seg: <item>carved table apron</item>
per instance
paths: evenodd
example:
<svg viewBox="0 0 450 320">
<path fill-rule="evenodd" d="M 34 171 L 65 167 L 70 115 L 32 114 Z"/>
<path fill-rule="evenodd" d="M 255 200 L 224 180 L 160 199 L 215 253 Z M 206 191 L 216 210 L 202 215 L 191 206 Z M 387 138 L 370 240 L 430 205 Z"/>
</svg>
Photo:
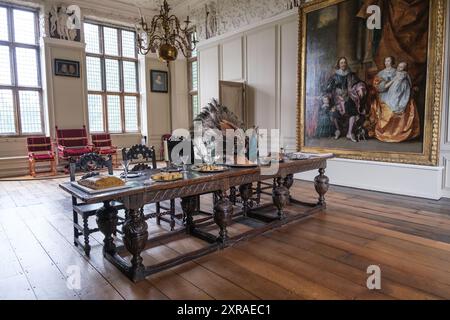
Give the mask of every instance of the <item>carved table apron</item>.
<svg viewBox="0 0 450 320">
<path fill-rule="evenodd" d="M 328 190 L 329 181 L 325 174 L 328 159 L 333 157 L 325 157 L 307 160 L 282 162 L 276 174 L 263 175 L 261 168 L 232 169 L 223 173 L 212 175 L 208 174 L 188 173 L 185 180 L 166 183 L 155 183 L 148 185 L 137 183 L 129 189 L 107 192 L 100 194 L 89 194 L 73 186 L 69 183 L 64 183 L 59 186 L 72 195 L 86 203 L 93 203 L 104 202 L 104 207 L 97 212 L 97 222 L 100 230 L 104 235 L 104 245 L 103 252 L 106 259 L 112 263 L 130 279 L 135 282 L 141 281 L 147 276 L 197 258 L 217 250 L 222 249 L 236 242 L 253 237 L 296 220 L 305 219 L 319 210 L 326 208 L 325 195 Z M 201 249 L 152 266 L 144 266 L 141 254 L 149 245 L 148 227 L 142 209 L 145 205 L 169 200 L 181 198 L 181 205 L 186 218 L 186 224 L 184 229 L 151 239 L 152 245 L 158 245 L 162 239 L 167 239 L 179 236 L 183 233 L 199 238 L 207 242 L 208 246 Z M 233 218 L 241 215 L 261 220 L 267 219 L 258 214 L 258 208 L 250 209 L 249 202 L 253 192 L 252 184 L 263 180 L 274 179 L 272 196 L 274 205 L 278 211 L 278 217 L 269 220 L 267 224 L 232 238 L 228 236 L 227 227 L 232 224 Z M 319 174 L 315 179 L 315 188 L 319 196 L 318 202 L 313 204 L 307 204 L 291 198 L 289 190 L 292 186 L 294 181 L 293 174 L 319 169 Z M 199 196 L 208 193 L 215 193 L 215 200 L 213 219 L 220 230 L 218 236 L 202 231 L 195 223 L 193 217 L 199 207 Z M 126 249 L 132 257 L 129 263 L 119 255 L 113 236 L 118 223 L 117 212 L 109 205 L 111 201 L 121 201 L 126 209 L 126 218 L 123 227 L 123 241 Z M 228 190 L 238 187 L 243 207 L 242 212 L 234 212 L 234 207 L 227 194 Z M 311 209 L 301 214 L 285 216 L 283 209 L 290 203 L 306 205 Z"/>
</svg>

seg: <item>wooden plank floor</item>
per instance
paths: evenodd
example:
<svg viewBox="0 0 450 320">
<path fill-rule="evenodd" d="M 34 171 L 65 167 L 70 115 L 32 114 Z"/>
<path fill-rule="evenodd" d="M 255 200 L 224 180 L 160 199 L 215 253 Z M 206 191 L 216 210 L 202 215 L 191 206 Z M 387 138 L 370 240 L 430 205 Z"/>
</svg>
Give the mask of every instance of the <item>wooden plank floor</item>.
<svg viewBox="0 0 450 320">
<path fill-rule="evenodd" d="M 338 187 L 332 187 L 327 196 L 328 210 L 304 222 L 295 223 L 227 249 L 149 277 L 141 283 L 133 284 L 102 257 L 102 235 L 94 234 L 91 238 L 93 249 L 89 260 L 72 244 L 71 199 L 57 187 L 62 180 L 46 181 L 0 182 L 0 299 L 450 299 L 450 200 L 432 201 Z M 195 239 L 183 239 L 143 252 L 144 263 L 155 263 L 201 247 L 203 242 Z M 367 267 L 371 265 L 379 265 L 382 273 L 382 290 L 372 292 L 366 288 Z M 307 201 L 315 201 L 316 195 L 311 184 L 297 181 L 292 190 L 296 198 Z M 69 289 L 67 285 L 68 269 L 77 265 L 81 271 L 81 290 Z M 230 228 L 230 233 L 239 233 L 249 228 L 245 223 L 239 223 Z M 166 232 L 168 226 L 157 227 L 152 221 L 149 227 L 152 234 Z M 204 200 L 204 209 L 208 208 L 210 197 Z"/>
</svg>

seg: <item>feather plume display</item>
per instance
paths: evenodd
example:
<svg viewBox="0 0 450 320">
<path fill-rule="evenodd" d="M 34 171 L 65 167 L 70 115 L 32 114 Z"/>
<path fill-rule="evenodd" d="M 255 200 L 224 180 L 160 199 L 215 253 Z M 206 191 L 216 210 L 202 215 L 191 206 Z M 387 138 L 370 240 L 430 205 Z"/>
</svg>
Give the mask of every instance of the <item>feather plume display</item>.
<svg viewBox="0 0 450 320">
<path fill-rule="evenodd" d="M 193 137 L 195 158 L 206 159 L 210 156 L 211 138 L 208 129 L 219 130 L 221 131 L 223 136 L 226 136 L 226 130 L 235 130 L 242 129 L 241 134 L 236 136 L 238 145 L 245 146 L 245 134 L 242 132 L 245 131 L 244 123 L 231 111 L 227 107 L 222 105 L 214 98 L 207 106 L 203 108 L 200 114 L 194 119 L 194 123 L 201 123 L 203 131 L 203 137 Z M 192 128 L 191 132 L 193 132 Z"/>
<path fill-rule="evenodd" d="M 207 106 L 203 108 L 200 114 L 195 118 L 194 122 L 201 122 L 205 129 L 218 129 L 222 130 L 225 134 L 226 129 L 232 129 L 234 130 L 241 129 L 245 130 L 243 122 L 232 112 L 227 107 L 220 104 L 216 99 L 212 99 L 212 100 Z"/>
</svg>

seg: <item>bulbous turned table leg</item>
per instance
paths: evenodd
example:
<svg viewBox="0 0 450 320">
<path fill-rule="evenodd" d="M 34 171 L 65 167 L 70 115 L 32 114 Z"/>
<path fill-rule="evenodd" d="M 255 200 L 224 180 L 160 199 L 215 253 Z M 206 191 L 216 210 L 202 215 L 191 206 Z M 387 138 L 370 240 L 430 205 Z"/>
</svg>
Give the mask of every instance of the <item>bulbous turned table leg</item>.
<svg viewBox="0 0 450 320">
<path fill-rule="evenodd" d="M 128 217 L 124 224 L 123 228 L 124 236 L 124 244 L 128 251 L 132 254 L 131 265 L 131 276 L 134 281 L 142 280 L 145 276 L 145 268 L 143 264 L 143 260 L 141 256 L 141 253 L 145 248 L 148 237 L 148 227 L 144 215 L 141 210 L 137 209 L 129 209 Z"/>
<path fill-rule="evenodd" d="M 219 192 L 218 195 L 218 200 L 214 208 L 214 222 L 218 225 L 220 229 L 219 236 L 217 239 L 218 242 L 224 244 L 228 238 L 227 228 L 232 222 L 232 218 L 234 209 L 231 201 L 225 196 L 223 192 Z"/>
<path fill-rule="evenodd" d="M 104 243 L 103 252 L 112 255 L 116 255 L 116 247 L 114 243 L 113 235 L 116 231 L 118 223 L 118 210 L 110 205 L 110 201 L 105 201 L 103 207 L 96 212 L 96 219 L 99 230 L 103 233 L 104 237 Z"/>
<path fill-rule="evenodd" d="M 182 208 L 186 221 L 186 231 L 188 234 L 192 234 L 193 230 L 195 229 L 195 225 L 193 217 L 194 213 L 196 213 L 199 207 L 199 197 L 197 196 L 191 196 L 193 197 L 188 197 L 182 198 L 181 204 Z"/>
<path fill-rule="evenodd" d="M 285 206 L 289 205 L 290 194 L 289 190 L 282 182 L 282 178 L 277 178 L 274 187 L 272 194 L 273 203 L 278 210 L 278 215 L 280 220 L 281 220 L 285 218 L 285 214 L 283 210 Z"/>
<path fill-rule="evenodd" d="M 249 211 L 250 207 L 250 202 L 249 204 L 250 199 L 253 195 L 253 185 L 251 184 L 244 184 L 246 185 L 241 185 L 239 188 L 240 195 L 242 199 L 243 203 L 243 212 L 245 217 L 246 217 Z"/>
<path fill-rule="evenodd" d="M 326 208 L 325 194 L 328 192 L 329 186 L 329 179 L 325 174 L 325 170 L 326 169 L 323 168 L 319 169 L 319 174 L 315 179 L 315 188 L 317 192 L 319 195 L 319 200 L 318 205 L 320 205 Z"/>
<path fill-rule="evenodd" d="M 259 206 L 261 202 L 262 188 L 262 182 L 260 181 L 257 182 L 256 193 L 256 204 Z"/>
<path fill-rule="evenodd" d="M 284 178 L 283 185 L 290 191 L 294 183 L 294 176 L 293 174 L 289 174 Z M 289 196 L 289 203 L 291 200 L 291 196 Z"/>
<path fill-rule="evenodd" d="M 283 184 L 286 188 L 290 190 L 292 187 L 294 183 L 294 175 L 292 174 L 287 175 L 284 179 Z"/>
</svg>

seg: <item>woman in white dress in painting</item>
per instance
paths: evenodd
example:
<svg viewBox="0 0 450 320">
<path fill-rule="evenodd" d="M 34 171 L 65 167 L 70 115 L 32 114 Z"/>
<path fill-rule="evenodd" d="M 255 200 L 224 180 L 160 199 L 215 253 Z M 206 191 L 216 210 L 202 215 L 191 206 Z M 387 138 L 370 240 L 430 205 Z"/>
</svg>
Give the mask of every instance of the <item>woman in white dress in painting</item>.
<svg viewBox="0 0 450 320">
<path fill-rule="evenodd" d="M 407 71 L 407 62 L 401 62 L 395 69 L 395 60 L 392 56 L 385 59 L 385 69 L 378 73 L 373 82 L 378 94 L 371 106 L 370 121 L 373 125 L 369 135 L 375 137 L 379 140 L 385 142 L 401 142 L 417 138 L 420 134 L 420 123 L 416 105 L 412 96 L 412 81 Z"/>
</svg>

